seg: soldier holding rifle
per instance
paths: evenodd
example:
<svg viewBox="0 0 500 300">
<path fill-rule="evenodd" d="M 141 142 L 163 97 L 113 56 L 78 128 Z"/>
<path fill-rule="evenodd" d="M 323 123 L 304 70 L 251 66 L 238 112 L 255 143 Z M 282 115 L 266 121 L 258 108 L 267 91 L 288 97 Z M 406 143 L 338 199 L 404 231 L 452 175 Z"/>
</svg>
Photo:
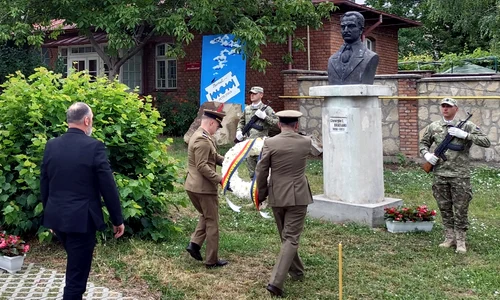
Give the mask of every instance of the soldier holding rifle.
<svg viewBox="0 0 500 300">
<path fill-rule="evenodd" d="M 420 153 L 424 156 L 425 160 L 433 166 L 434 178 L 432 189 L 440 211 L 445 229 L 445 241 L 438 246 L 448 248 L 456 246 L 456 253 L 466 253 L 466 232 L 468 228 L 468 207 L 473 195 L 470 183 L 470 160 L 469 151 L 472 144 L 487 148 L 490 147 L 490 140 L 475 124 L 469 121 L 460 123 L 455 117 L 459 109 L 456 100 L 451 98 L 444 98 L 441 102 L 441 112 L 444 119 L 433 122 L 424 129 L 424 133 L 419 145 Z M 433 143 L 439 145 L 447 139 L 449 143 L 445 155 L 428 152 Z M 448 138 L 448 134 L 452 138 L 450 143 Z"/>
<path fill-rule="evenodd" d="M 246 106 L 238 124 L 235 142 L 244 140 L 245 136 L 249 138 L 256 138 L 268 136 L 271 128 L 277 125 L 278 119 L 271 107 L 262 103 L 262 99 L 264 94 L 264 88 L 256 86 L 251 88 L 249 92 L 250 94 L 251 105 Z M 253 178 L 258 157 L 256 156 L 248 156 L 246 161 L 250 177 Z M 248 131 L 243 132 L 245 128 Z"/>
</svg>

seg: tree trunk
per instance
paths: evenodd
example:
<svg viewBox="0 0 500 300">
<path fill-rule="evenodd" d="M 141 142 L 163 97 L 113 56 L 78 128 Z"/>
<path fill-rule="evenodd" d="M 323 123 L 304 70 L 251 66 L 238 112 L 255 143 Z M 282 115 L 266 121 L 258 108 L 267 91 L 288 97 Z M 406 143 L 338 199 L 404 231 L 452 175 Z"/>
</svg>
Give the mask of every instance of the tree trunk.
<svg viewBox="0 0 500 300">
<path fill-rule="evenodd" d="M 132 48 L 126 50 L 126 52 L 121 58 L 119 55 L 115 56 L 110 56 L 106 54 L 97 42 L 94 37 L 93 33 L 89 31 L 88 35 L 87 35 L 91 43 L 100 57 L 103 59 L 104 63 L 108 66 L 109 72 L 108 78 L 110 81 L 114 80 L 117 75 L 119 75 L 120 69 L 127 61 L 140 51 L 151 38 L 153 35 L 152 29 L 142 40 L 142 41 Z"/>
<path fill-rule="evenodd" d="M 111 82 L 112 81 L 119 75 L 120 71 L 120 67 L 116 67 L 117 64 L 114 65 L 109 67 L 109 71 L 108 78 Z"/>
</svg>

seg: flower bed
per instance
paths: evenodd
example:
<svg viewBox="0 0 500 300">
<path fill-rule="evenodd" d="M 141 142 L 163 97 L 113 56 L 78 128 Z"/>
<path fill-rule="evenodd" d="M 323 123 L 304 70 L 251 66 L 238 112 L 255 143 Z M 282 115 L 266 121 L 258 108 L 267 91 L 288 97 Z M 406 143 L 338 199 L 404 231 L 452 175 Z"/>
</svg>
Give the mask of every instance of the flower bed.
<svg viewBox="0 0 500 300">
<path fill-rule="evenodd" d="M 434 210 L 429 210 L 427 206 L 423 205 L 424 206 L 408 207 L 393 207 L 385 208 L 385 212 L 384 217 L 386 221 L 386 225 L 388 232 L 397 233 L 417 231 L 431 231 L 433 227 L 436 211 Z"/>
</svg>

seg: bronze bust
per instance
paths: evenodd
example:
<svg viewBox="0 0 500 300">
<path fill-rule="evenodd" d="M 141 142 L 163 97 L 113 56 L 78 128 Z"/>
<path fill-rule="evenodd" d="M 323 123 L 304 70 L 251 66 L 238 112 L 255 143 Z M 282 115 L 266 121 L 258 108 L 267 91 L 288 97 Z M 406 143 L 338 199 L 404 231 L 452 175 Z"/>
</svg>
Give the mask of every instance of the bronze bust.
<svg viewBox="0 0 500 300">
<path fill-rule="evenodd" d="M 354 11 L 350 11 L 345 13 L 341 18 L 341 32 L 344 42 L 340 49 L 329 58 L 328 65 L 328 81 L 330 85 L 366 84 L 373 84 L 375 75 L 379 60 L 378 55 L 366 47 L 361 40 L 361 36 L 364 28 L 364 18 L 362 14 Z"/>
</svg>

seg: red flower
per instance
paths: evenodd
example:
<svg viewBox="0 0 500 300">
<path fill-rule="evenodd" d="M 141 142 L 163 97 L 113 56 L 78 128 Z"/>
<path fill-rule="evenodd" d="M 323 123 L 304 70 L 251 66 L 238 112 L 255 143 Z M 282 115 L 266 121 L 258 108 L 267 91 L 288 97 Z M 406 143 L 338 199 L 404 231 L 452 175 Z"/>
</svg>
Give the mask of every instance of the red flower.
<svg viewBox="0 0 500 300">
<path fill-rule="evenodd" d="M 29 251 L 30 249 L 29 245 L 18 236 L 8 235 L 3 231 L 0 235 L 0 255 L 8 256 L 12 257 L 15 256 L 23 255 Z"/>
<path fill-rule="evenodd" d="M 421 206 L 411 207 L 401 207 L 395 208 L 397 207 L 384 208 L 385 212 L 384 217 L 386 220 L 390 220 L 402 222 L 430 221 L 434 220 L 436 214 L 436 210 L 429 210 L 425 204 Z"/>
</svg>

